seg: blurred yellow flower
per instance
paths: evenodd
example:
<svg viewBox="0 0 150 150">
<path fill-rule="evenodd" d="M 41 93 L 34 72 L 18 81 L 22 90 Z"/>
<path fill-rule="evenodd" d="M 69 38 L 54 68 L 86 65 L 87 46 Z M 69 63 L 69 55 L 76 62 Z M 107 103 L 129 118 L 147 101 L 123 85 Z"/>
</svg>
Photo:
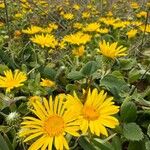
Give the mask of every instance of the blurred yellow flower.
<svg viewBox="0 0 150 150">
<path fill-rule="evenodd" d="M 55 86 L 55 82 L 48 79 L 42 79 L 42 82 L 40 82 L 40 85 L 46 87 L 54 87 Z"/>
<path fill-rule="evenodd" d="M 135 9 L 139 8 L 139 4 L 135 2 L 133 2 L 130 4 L 131 8 Z"/>
<path fill-rule="evenodd" d="M 31 110 L 35 116 L 27 116 L 23 118 L 23 122 L 21 124 L 21 129 L 19 133 L 20 138 L 21 137 L 25 137 L 24 142 L 26 142 L 31 141 L 32 143 L 28 150 L 36 150 L 40 149 L 47 150 L 45 149 L 52 150 L 53 148 L 53 144 L 57 150 L 69 149 L 69 147 L 66 138 L 66 134 L 70 134 L 72 136 L 79 136 L 78 130 L 80 129 L 78 118 L 78 114 L 73 111 L 72 109 L 68 108 L 64 104 L 64 96 L 63 94 L 56 96 L 54 100 L 53 101 L 51 96 L 49 99 L 49 101 L 45 98 L 43 98 L 43 103 L 38 102 L 37 100 L 34 104 L 33 102 L 33 107 Z M 75 108 L 73 109 L 77 109 L 79 108 Z"/>
<path fill-rule="evenodd" d="M 74 17 L 75 16 L 71 13 L 65 13 L 67 14 L 63 14 L 63 18 L 67 20 L 72 20 Z"/>
<path fill-rule="evenodd" d="M 2 22 L 0 22 L 0 27 L 3 27 L 4 25 L 4 23 Z"/>
<path fill-rule="evenodd" d="M 75 10 L 79 10 L 80 8 L 81 7 L 77 4 L 74 4 L 73 7 Z"/>
<path fill-rule="evenodd" d="M 127 38 L 130 38 L 135 37 L 137 33 L 137 30 L 135 29 L 133 29 L 129 31 L 125 34 L 129 37 Z"/>
<path fill-rule="evenodd" d="M 147 24 L 145 28 L 145 25 L 143 25 L 139 26 L 140 30 L 143 32 L 145 32 L 150 33 L 150 24 Z"/>
<path fill-rule="evenodd" d="M 84 24 L 77 22 L 73 24 L 73 27 L 76 29 L 80 29 L 84 26 L 82 25 Z"/>
<path fill-rule="evenodd" d="M 135 15 L 139 18 L 143 17 L 146 18 L 147 16 L 147 12 L 146 11 L 142 11 L 137 14 Z"/>
<path fill-rule="evenodd" d="M 41 45 L 42 48 L 47 47 L 55 48 L 58 44 L 58 42 L 53 35 L 47 34 L 46 35 L 42 34 L 43 35 L 34 35 L 36 36 L 29 39 L 34 43 Z"/>
<path fill-rule="evenodd" d="M 85 98 L 85 102 L 82 104 L 81 100 L 78 97 L 74 91 L 74 96 L 72 96 L 68 94 L 66 97 L 66 103 L 67 107 L 75 107 L 79 109 L 75 109 L 80 115 L 80 119 L 79 117 L 80 123 L 80 127 L 82 131 L 85 134 L 89 129 L 92 134 L 97 134 L 95 135 L 100 136 L 100 134 L 102 134 L 106 136 L 108 136 L 108 133 L 106 127 L 113 128 L 114 128 L 119 124 L 118 120 L 114 117 L 112 115 L 116 114 L 119 110 L 119 106 L 115 106 L 114 103 L 113 101 L 112 103 L 113 97 L 107 97 L 107 93 L 106 93 L 102 90 L 100 93 L 96 88 L 92 90 L 92 93 L 90 89 L 87 93 L 87 95 Z"/>
<path fill-rule="evenodd" d="M 102 34 L 108 33 L 109 31 L 109 29 L 107 28 L 102 28 L 98 29 L 98 32 Z"/>
<path fill-rule="evenodd" d="M 85 44 L 91 40 L 91 36 L 82 32 L 78 32 L 73 34 L 67 35 L 65 36 L 63 40 L 65 42 L 67 42 L 71 44 L 77 44 L 78 45 Z"/>
<path fill-rule="evenodd" d="M 118 57 L 125 56 L 127 55 L 125 52 L 127 48 L 122 46 L 117 47 L 118 43 L 119 42 L 115 42 L 111 44 L 110 43 L 105 41 L 104 39 L 103 42 L 102 40 L 99 44 L 100 50 L 99 52 L 103 55 L 110 58 L 114 59 Z"/>
<path fill-rule="evenodd" d="M 100 24 L 96 22 L 92 23 L 90 23 L 84 27 L 83 26 L 83 31 L 88 32 L 94 32 L 98 31 L 98 30 L 100 26 Z"/>
<path fill-rule="evenodd" d="M 16 13 L 18 14 L 15 14 L 15 18 L 22 18 L 23 16 L 24 15 L 20 13 Z"/>
<path fill-rule="evenodd" d="M 18 70 L 15 70 L 14 72 L 14 76 L 11 70 L 6 70 L 5 72 L 4 70 L 4 75 L 6 76 L 0 76 L 0 87 L 2 88 L 6 88 L 6 92 L 10 92 L 10 90 L 14 89 L 12 88 L 23 86 L 23 82 L 27 80 L 27 78 L 26 74 Z"/>
<path fill-rule="evenodd" d="M 32 107 L 35 102 L 36 104 L 36 100 L 37 101 L 41 102 L 42 98 L 39 96 L 31 96 L 30 98 L 29 96 L 29 100 L 28 103 L 27 103 L 30 108 L 31 105 Z"/>
<path fill-rule="evenodd" d="M 0 3 L 0 8 L 5 8 L 5 4 L 4 3 Z"/>
<path fill-rule="evenodd" d="M 28 29 L 23 29 L 22 32 L 28 34 L 34 34 L 39 32 L 43 29 L 40 27 L 31 25 L 31 27 L 26 28 Z"/>
<path fill-rule="evenodd" d="M 83 55 L 85 52 L 85 47 L 83 45 L 77 48 L 72 51 L 73 55 L 77 56 L 78 57 L 84 56 Z"/>
<path fill-rule="evenodd" d="M 90 13 L 88 12 L 83 12 L 82 14 L 82 18 L 85 19 L 86 18 L 90 18 Z"/>
</svg>

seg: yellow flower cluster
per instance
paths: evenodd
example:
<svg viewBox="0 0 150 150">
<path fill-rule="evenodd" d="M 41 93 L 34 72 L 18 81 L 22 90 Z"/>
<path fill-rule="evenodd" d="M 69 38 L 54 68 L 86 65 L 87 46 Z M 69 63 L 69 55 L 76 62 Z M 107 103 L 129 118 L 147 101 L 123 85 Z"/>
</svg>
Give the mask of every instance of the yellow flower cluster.
<svg viewBox="0 0 150 150">
<path fill-rule="evenodd" d="M 82 32 L 78 32 L 73 34 L 67 35 L 63 38 L 63 41 L 71 44 L 79 45 L 83 44 L 83 45 L 90 41 L 91 40 L 91 36 Z"/>
<path fill-rule="evenodd" d="M 30 146 L 28 150 L 32 150 L 41 149 L 45 150 L 47 149 L 52 150 L 53 144 L 56 149 L 70 149 L 66 139 L 66 135 L 80 136 L 79 131 L 81 130 L 83 134 L 88 134 L 89 132 L 98 136 L 103 135 L 108 136 L 108 133 L 106 127 L 111 128 L 115 128 L 119 123 L 117 119 L 113 115 L 119 111 L 119 107 L 114 105 L 113 97 L 108 97 L 107 94 L 103 90 L 99 93 L 97 89 L 92 90 L 94 91 L 88 90 L 87 92 L 87 96 L 83 104 L 80 99 L 75 92 L 73 96 L 69 94 L 65 95 L 66 94 L 61 94 L 55 97 L 54 101 L 51 95 L 48 101 L 45 97 L 40 100 L 38 96 L 36 101 L 33 96 L 34 102 L 32 102 L 33 107 L 31 109 L 32 113 L 37 117 L 27 116 L 22 119 L 24 120 L 21 124 L 21 129 L 19 133 L 19 137 L 25 137 L 24 142 L 33 141 L 32 145 Z"/>
<path fill-rule="evenodd" d="M 42 48 L 47 47 L 55 48 L 58 44 L 58 42 L 53 35 L 47 34 L 46 35 L 42 34 L 43 35 L 34 35 L 36 36 L 29 39 L 34 43 L 41 45 Z"/>
</svg>

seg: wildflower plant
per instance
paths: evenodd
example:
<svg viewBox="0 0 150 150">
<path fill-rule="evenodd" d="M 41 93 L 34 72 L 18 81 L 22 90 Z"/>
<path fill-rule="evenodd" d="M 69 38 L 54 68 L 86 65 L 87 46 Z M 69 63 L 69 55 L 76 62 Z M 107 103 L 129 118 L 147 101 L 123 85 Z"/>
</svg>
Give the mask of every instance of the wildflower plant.
<svg viewBox="0 0 150 150">
<path fill-rule="evenodd" d="M 101 1 L 93 0 L 80 1 L 64 0 L 59 1 L 45 0 L 19 0 L 15 1 L 9 0 L 0 1 L 0 133 L 0 149 L 5 150 L 15 150 L 19 149 L 24 150 L 61 150 L 65 149 L 80 150 L 78 149 L 91 150 L 99 149 L 116 150 L 127 149 L 132 150 L 136 149 L 149 150 L 150 130 L 149 112 L 150 106 L 150 92 L 149 88 L 150 82 L 150 54 L 149 50 L 150 32 L 150 21 L 149 16 L 150 4 L 148 0 L 126 1 L 127 0 L 109 1 L 105 0 Z"/>
</svg>

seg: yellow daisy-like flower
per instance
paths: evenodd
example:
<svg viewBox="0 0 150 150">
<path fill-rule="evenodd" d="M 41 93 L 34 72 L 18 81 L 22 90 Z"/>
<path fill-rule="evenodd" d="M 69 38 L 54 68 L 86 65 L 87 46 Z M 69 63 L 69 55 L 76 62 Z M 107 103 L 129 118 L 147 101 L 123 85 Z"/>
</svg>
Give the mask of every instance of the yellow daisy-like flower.
<svg viewBox="0 0 150 150">
<path fill-rule="evenodd" d="M 80 48 L 75 49 L 72 51 L 73 55 L 74 55 L 78 57 L 84 56 L 83 55 L 85 52 L 85 47 L 83 46 L 78 47 Z"/>
<path fill-rule="evenodd" d="M 113 97 L 107 97 L 107 92 L 106 94 L 103 90 L 100 92 L 99 93 L 97 89 L 92 90 L 94 91 L 89 90 L 85 99 L 85 101 L 82 105 L 81 101 L 76 94 L 75 92 L 74 95 L 75 96 L 67 95 L 66 99 L 67 99 L 66 105 L 69 107 L 70 106 L 79 108 L 75 111 L 78 111 L 80 114 L 80 127 L 83 133 L 86 133 L 89 129 L 92 134 L 97 134 L 95 135 L 100 136 L 100 134 L 102 134 L 106 136 L 108 136 L 108 133 L 105 127 L 114 128 L 119 124 L 118 120 L 114 117 L 112 115 L 116 114 L 119 110 L 119 106 L 115 106 L 114 103 L 113 101 L 112 103 Z"/>
<path fill-rule="evenodd" d="M 5 78 L 4 76 L 0 76 L 0 87 L 2 88 L 6 88 L 6 92 L 10 92 L 10 90 L 14 89 L 12 88 L 23 86 L 23 83 L 21 83 L 27 80 L 27 78 L 26 74 L 18 70 L 15 70 L 14 72 L 14 76 L 11 70 L 7 70 L 5 71 L 4 72 Z"/>
<path fill-rule="evenodd" d="M 40 85 L 46 87 L 54 87 L 55 86 L 55 82 L 48 79 L 42 79 L 42 82 L 40 82 Z"/>
<path fill-rule="evenodd" d="M 86 18 L 90 18 L 90 13 L 88 12 L 83 12 L 82 14 L 82 18 L 85 19 Z"/>
<path fill-rule="evenodd" d="M 30 147 L 29 146 L 28 150 L 36 150 L 40 149 L 44 150 L 49 149 L 47 150 L 52 150 L 52 146 L 54 143 L 55 148 L 58 150 L 69 149 L 69 147 L 66 138 L 65 139 L 66 134 L 69 134 L 73 136 L 79 136 L 78 130 L 80 129 L 79 124 L 79 122 L 77 118 L 78 114 L 73 111 L 72 109 L 66 108 L 63 101 L 64 99 L 64 95 L 62 94 L 58 96 L 56 96 L 54 101 L 53 102 L 52 97 L 49 98 L 49 102 L 46 98 L 43 98 L 43 104 L 38 101 L 36 101 L 33 105 L 33 109 L 30 110 L 35 114 L 36 117 L 29 116 L 25 117 L 24 116 L 24 120 L 21 124 L 21 129 L 19 133 L 20 138 L 21 137 L 25 137 L 24 142 L 28 142 L 30 140 L 34 141 Z"/>
<path fill-rule="evenodd" d="M 110 43 L 105 41 L 104 39 L 103 41 L 99 43 L 100 51 L 99 52 L 103 55 L 110 58 L 115 59 L 117 57 L 126 56 L 127 54 L 125 52 L 127 48 L 122 46 L 117 47 L 118 43 L 119 42 L 115 42 L 111 44 Z"/>
<path fill-rule="evenodd" d="M 5 8 L 5 4 L 4 3 L 0 3 L 0 8 Z"/>
<path fill-rule="evenodd" d="M 67 20 L 72 20 L 74 17 L 75 16 L 71 13 L 65 13 L 67 14 L 63 14 L 63 18 Z"/>
<path fill-rule="evenodd" d="M 91 40 L 91 36 L 87 34 L 85 34 L 81 32 L 78 32 L 70 35 L 66 35 L 63 40 L 65 42 L 67 42 L 71 44 L 77 44 L 78 45 L 85 44 Z"/>
<path fill-rule="evenodd" d="M 129 31 L 125 34 L 129 37 L 127 38 L 130 38 L 135 37 L 137 33 L 137 30 L 135 29 L 133 29 Z"/>
<path fill-rule="evenodd" d="M 98 30 L 100 26 L 100 24 L 95 22 L 93 23 L 91 23 L 87 25 L 83 28 L 83 31 L 90 32 L 94 32 L 98 31 Z"/>
<path fill-rule="evenodd" d="M 40 27 L 31 25 L 31 27 L 26 28 L 28 29 L 23 29 L 22 32 L 28 34 L 34 34 L 38 33 L 43 29 Z"/>
<path fill-rule="evenodd" d="M 58 42 L 53 35 L 47 34 L 46 35 L 42 34 L 43 35 L 35 35 L 35 37 L 30 38 L 31 41 L 37 44 L 41 45 L 42 48 L 47 47 L 55 48 L 58 44 Z"/>
</svg>

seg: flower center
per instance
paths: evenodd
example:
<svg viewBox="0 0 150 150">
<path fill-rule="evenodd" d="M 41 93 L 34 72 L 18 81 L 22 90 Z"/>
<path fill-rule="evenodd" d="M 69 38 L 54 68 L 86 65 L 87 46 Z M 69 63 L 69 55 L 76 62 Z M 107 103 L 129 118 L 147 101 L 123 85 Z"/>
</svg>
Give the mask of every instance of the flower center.
<svg viewBox="0 0 150 150">
<path fill-rule="evenodd" d="M 53 115 L 51 116 L 45 121 L 44 126 L 45 131 L 50 135 L 48 136 L 55 136 L 59 135 L 63 133 L 65 124 L 63 118 L 57 115 Z"/>
<path fill-rule="evenodd" d="M 91 106 L 84 106 L 82 110 L 83 116 L 85 119 L 90 121 L 91 119 L 92 121 L 98 119 L 99 115 L 99 114 L 96 110 L 96 109 Z"/>
</svg>

